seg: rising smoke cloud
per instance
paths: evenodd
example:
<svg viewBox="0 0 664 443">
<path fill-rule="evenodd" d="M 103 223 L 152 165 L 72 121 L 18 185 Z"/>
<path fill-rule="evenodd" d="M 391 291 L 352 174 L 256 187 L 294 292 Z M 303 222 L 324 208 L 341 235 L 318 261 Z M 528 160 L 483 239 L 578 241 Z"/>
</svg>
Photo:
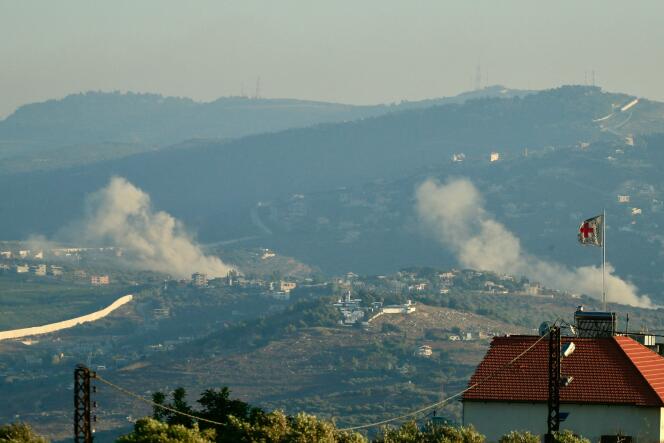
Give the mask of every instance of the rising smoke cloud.
<svg viewBox="0 0 664 443">
<path fill-rule="evenodd" d="M 450 248 L 455 253 L 460 264 L 465 267 L 527 277 L 539 281 L 547 286 L 575 293 L 582 293 L 601 299 L 601 268 L 593 266 L 585 266 L 572 270 L 560 264 L 546 261 L 530 255 L 522 249 L 519 239 L 503 225 L 497 221 L 484 209 L 482 196 L 472 182 L 466 179 L 455 179 L 443 184 L 433 180 L 427 180 L 416 189 L 416 210 L 421 220 L 434 234 L 443 245 Z M 614 274 L 614 268 L 607 262 L 606 290 L 607 294 L 607 301 L 641 307 L 654 307 L 648 297 L 638 295 L 638 289 L 630 282 L 623 280 Z"/>
<path fill-rule="evenodd" d="M 152 207 L 149 195 L 122 177 L 113 177 L 107 186 L 91 195 L 86 202 L 86 215 L 84 220 L 68 231 L 76 232 L 76 241 L 94 245 L 113 245 L 122 249 L 125 257 L 135 268 L 170 274 L 175 277 L 187 277 L 196 272 L 203 272 L 212 277 L 225 277 L 232 268 L 221 261 L 218 257 L 205 255 L 201 248 L 185 230 L 183 224 L 164 211 L 155 211 Z"/>
</svg>

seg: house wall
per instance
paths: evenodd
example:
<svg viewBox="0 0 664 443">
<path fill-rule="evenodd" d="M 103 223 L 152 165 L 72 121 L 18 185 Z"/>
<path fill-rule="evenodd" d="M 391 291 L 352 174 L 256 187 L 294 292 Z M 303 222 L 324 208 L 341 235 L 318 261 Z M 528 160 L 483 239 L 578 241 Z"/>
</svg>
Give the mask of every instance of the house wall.
<svg viewBox="0 0 664 443">
<path fill-rule="evenodd" d="M 593 442 L 599 441 L 601 435 L 614 435 L 620 432 L 633 437 L 635 443 L 652 443 L 664 440 L 664 425 L 661 408 L 613 405 L 561 404 L 560 412 L 569 412 L 568 418 L 561 425 L 561 430 L 569 429 Z M 546 425 L 547 409 L 546 403 L 522 403 L 465 401 L 463 407 L 463 425 L 472 425 L 491 442 L 495 442 L 503 435 L 513 430 L 528 431 L 543 436 L 547 429 Z"/>
</svg>

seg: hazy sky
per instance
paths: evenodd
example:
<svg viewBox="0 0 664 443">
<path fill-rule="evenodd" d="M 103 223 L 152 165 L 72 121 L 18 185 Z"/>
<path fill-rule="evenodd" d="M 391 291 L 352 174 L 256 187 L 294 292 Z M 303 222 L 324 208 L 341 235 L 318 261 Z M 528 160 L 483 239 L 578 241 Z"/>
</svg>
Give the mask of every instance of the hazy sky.
<svg viewBox="0 0 664 443">
<path fill-rule="evenodd" d="M 60 1 L 0 0 L 0 117 L 6 116 L 19 105 L 88 90 L 126 90 L 161 93 L 204 100 L 245 92 L 253 95 L 259 75 L 262 96 L 302 98 L 363 104 L 452 95 L 471 88 L 478 62 L 491 85 L 498 83 L 517 88 L 546 88 L 568 83 L 584 84 L 586 73 L 594 69 L 598 86 L 664 101 L 664 25 L 664 1 L 538 1 L 534 0 L 440 1 L 343 0 L 197 1 L 138 0 L 118 1 Z"/>
</svg>

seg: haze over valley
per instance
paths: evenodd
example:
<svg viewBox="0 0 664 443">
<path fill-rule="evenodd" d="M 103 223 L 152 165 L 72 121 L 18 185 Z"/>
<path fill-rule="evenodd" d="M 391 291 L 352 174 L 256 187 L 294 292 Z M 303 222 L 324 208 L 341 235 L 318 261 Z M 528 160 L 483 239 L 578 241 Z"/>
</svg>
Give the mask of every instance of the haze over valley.
<svg viewBox="0 0 664 443">
<path fill-rule="evenodd" d="M 170 2 L 102 7 L 105 19 L 79 1 L 66 15 L 49 7 L 0 5 L 0 24 L 20 38 L 0 53 L 13 61 L 0 77 L 0 390 L 0 440 L 16 430 L 43 435 L 52 442 L 72 439 L 72 396 L 78 399 L 83 385 L 72 383 L 72 370 L 93 376 L 97 441 L 157 441 L 157 435 L 177 435 L 168 441 L 264 441 L 280 422 L 281 441 L 401 441 L 394 436 L 460 431 L 473 442 L 461 400 L 496 345 L 513 337 L 538 336 L 503 367 L 527 372 L 529 359 L 514 363 L 557 329 L 563 342 L 580 339 L 580 350 L 594 339 L 575 323 L 578 315 L 611 317 L 611 337 L 628 337 L 664 357 L 659 331 L 664 329 L 664 92 L 652 72 L 661 72 L 662 29 L 652 23 L 662 7 L 622 8 L 613 3 L 538 9 L 510 0 L 503 10 L 485 2 L 473 8 L 460 2 L 422 5 L 309 5 L 205 4 L 191 10 Z M 631 46 L 620 36 L 625 21 L 639 25 Z M 21 21 L 40 26 L 40 39 L 17 25 Z"/>
</svg>

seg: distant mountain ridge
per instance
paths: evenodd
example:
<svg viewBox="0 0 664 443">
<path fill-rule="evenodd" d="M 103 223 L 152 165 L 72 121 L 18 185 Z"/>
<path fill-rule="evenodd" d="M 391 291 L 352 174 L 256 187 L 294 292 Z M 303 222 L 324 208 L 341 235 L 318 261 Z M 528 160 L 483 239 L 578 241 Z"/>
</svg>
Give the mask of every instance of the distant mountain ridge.
<svg viewBox="0 0 664 443">
<path fill-rule="evenodd" d="M 611 229 L 622 230 L 612 243 L 624 251 L 611 256 L 619 271 L 632 274 L 637 285 L 649 292 L 661 286 L 659 275 L 651 271 L 662 267 L 659 227 L 664 224 L 663 136 L 647 135 L 661 130 L 663 103 L 643 100 L 623 111 L 636 97 L 605 92 L 595 87 L 569 86 L 511 98 L 488 98 L 401 111 L 340 123 L 329 123 L 271 133 L 264 133 L 227 141 L 201 140 L 185 142 L 178 148 L 159 150 L 74 167 L 0 176 L 0 231 L 5 239 L 24 239 L 33 234 L 50 235 L 83 215 L 86 195 L 107 185 L 111 176 L 122 176 L 149 194 L 156 209 L 167 211 L 182 221 L 204 243 L 235 241 L 254 247 L 268 247 L 329 272 L 380 273 L 411 265 L 455 265 L 443 248 L 421 234 L 413 207 L 414 188 L 426 178 L 469 177 L 488 198 L 487 208 L 522 238 L 525 250 L 569 264 L 588 265 L 587 257 L 576 253 L 575 234 L 580 218 L 606 206 L 611 212 Z M 634 216 L 630 207 L 616 203 L 618 193 L 631 195 L 633 206 L 644 213 Z M 454 152 L 466 155 L 463 162 L 452 162 Z M 499 162 L 489 162 L 491 152 L 499 153 Z M 638 253 L 631 250 L 629 243 L 640 245 Z M 572 241 L 575 249 L 559 246 Z"/>
<path fill-rule="evenodd" d="M 21 238 L 30 233 L 48 233 L 80 214 L 84 195 L 105 185 L 111 175 L 121 175 L 152 194 L 157 205 L 189 223 L 211 240 L 222 240 L 246 229 L 245 217 L 257 201 L 269 200 L 293 193 L 305 193 L 358 185 L 376 180 L 394 180 L 448 161 L 453 152 L 464 152 L 467 158 L 488 156 L 490 151 L 497 150 L 504 156 L 519 154 L 523 149 L 565 145 L 617 136 L 603 130 L 592 120 L 611 111 L 613 103 L 628 100 L 629 96 L 604 93 L 597 87 L 565 87 L 506 99 L 489 98 L 417 109 L 409 109 L 345 123 L 330 123 L 302 129 L 290 129 L 279 133 L 255 135 L 224 143 L 205 141 L 189 144 L 187 148 L 158 151 L 58 171 L 0 177 L 0 185 L 8 194 L 0 206 L 0 230 L 9 238 Z"/>
<path fill-rule="evenodd" d="M 148 93 L 90 92 L 70 95 L 62 99 L 24 105 L 0 122 L 0 140 L 41 140 L 65 143 L 122 142 L 139 141 L 158 144 L 173 144 L 189 138 L 235 138 L 257 133 L 270 132 L 322 123 L 345 121 L 383 114 L 390 111 L 426 107 L 450 103 L 461 103 L 475 98 L 523 96 L 530 91 L 511 90 L 498 85 L 479 90 L 463 93 L 456 96 L 389 105 L 357 105 L 293 99 L 274 99 L 239 97 L 225 97 L 209 102 L 197 102 L 189 98 L 171 97 Z"/>
<path fill-rule="evenodd" d="M 228 140 L 254 134 L 267 133 L 328 123 L 351 121 L 398 111 L 450 103 L 462 103 L 469 100 L 490 97 L 509 97 L 526 95 L 528 91 L 510 90 L 499 85 L 450 97 L 388 105 L 359 106 L 336 103 L 290 99 L 270 99 L 239 97 L 227 97 L 208 102 L 197 102 L 189 98 L 165 97 L 157 94 L 92 92 L 70 95 L 62 99 L 30 104 L 21 107 L 0 123 L 0 174 L 41 169 L 52 169 L 123 157 L 141 152 L 156 150 L 194 139 Z"/>
</svg>

